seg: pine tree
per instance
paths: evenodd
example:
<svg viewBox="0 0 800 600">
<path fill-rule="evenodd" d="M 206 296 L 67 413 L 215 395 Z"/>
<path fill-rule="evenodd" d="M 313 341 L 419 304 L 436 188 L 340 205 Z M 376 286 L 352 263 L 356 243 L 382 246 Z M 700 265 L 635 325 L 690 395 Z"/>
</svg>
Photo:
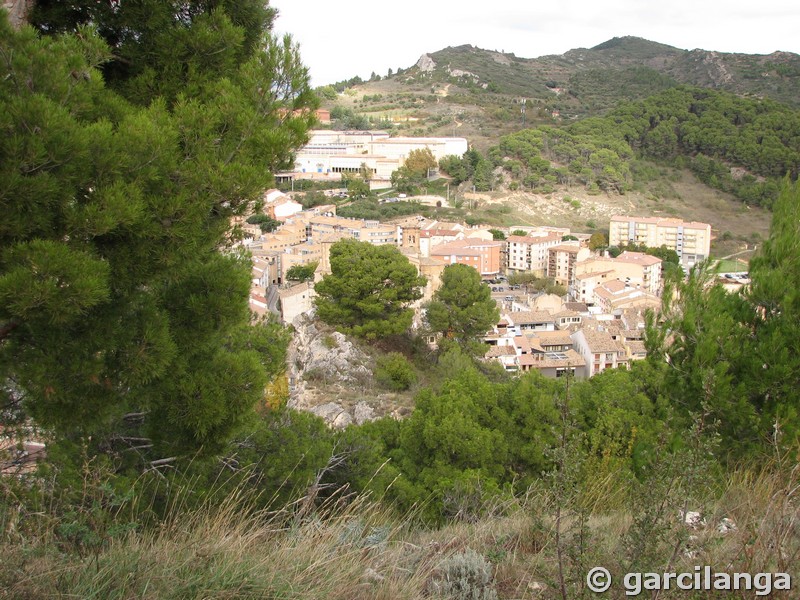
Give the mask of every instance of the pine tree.
<svg viewBox="0 0 800 600">
<path fill-rule="evenodd" d="M 315 300 L 319 317 L 324 321 L 354 334 L 373 340 L 403 333 L 412 325 L 413 311 L 408 305 L 422 296 L 420 288 L 425 285 L 425 278 L 418 275 L 416 269 L 397 248 L 389 245 L 376 246 L 369 243 L 352 240 L 343 240 L 331 246 L 330 255 L 331 273 L 314 286 L 318 295 Z"/>
<path fill-rule="evenodd" d="M 488 286 L 482 282 L 480 274 L 474 268 L 467 265 L 453 264 L 445 267 L 441 276 L 442 285 L 435 293 L 431 302 L 426 305 L 426 320 L 432 331 L 439 333 L 448 339 L 453 339 L 462 346 L 466 346 L 475 341 L 476 337 L 487 332 L 499 320 L 499 312 L 495 302 L 491 297 L 491 292 Z"/>
<path fill-rule="evenodd" d="M 248 301 L 250 261 L 227 250 L 231 217 L 247 213 L 272 181 L 271 172 L 290 162 L 292 150 L 304 142 L 316 104 L 296 48 L 287 37 L 280 41 L 269 32 L 271 10 L 244 18 L 236 3 L 39 3 L 35 16 L 44 36 L 27 26 L 17 33 L 0 17 L 0 99 L 0 203 L 4 217 L 0 225 L 0 373 L 14 399 L 20 399 L 39 423 L 64 436 L 93 435 L 95 441 L 120 425 L 122 415 L 135 412 L 143 421 L 144 432 L 170 451 L 216 446 L 245 418 L 279 364 L 285 340 L 274 326 L 251 327 Z M 197 49 L 197 61 L 181 62 L 189 48 Z M 222 4 L 235 8 L 231 19 Z"/>
</svg>

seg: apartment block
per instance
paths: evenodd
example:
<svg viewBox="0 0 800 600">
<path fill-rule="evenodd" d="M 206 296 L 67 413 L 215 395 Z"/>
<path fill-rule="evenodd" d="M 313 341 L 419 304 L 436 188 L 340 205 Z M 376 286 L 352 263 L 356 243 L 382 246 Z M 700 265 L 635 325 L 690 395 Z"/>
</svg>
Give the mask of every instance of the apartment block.
<svg viewBox="0 0 800 600">
<path fill-rule="evenodd" d="M 506 241 L 507 247 L 507 270 L 531 272 L 539 276 L 544 276 L 547 268 L 549 248 L 560 245 L 562 237 L 560 233 L 552 233 L 536 236 L 509 236 Z"/>
<path fill-rule="evenodd" d="M 311 219 L 308 226 L 309 236 L 314 240 L 333 235 L 341 238 L 350 238 L 376 245 L 391 244 L 398 245 L 398 226 L 367 220 L 351 219 L 335 216 L 318 216 Z"/>
<path fill-rule="evenodd" d="M 614 216 L 610 219 L 609 236 L 609 245 L 618 246 L 622 244 L 635 243 L 657 248 L 663 246 L 676 252 L 680 258 L 682 266 L 689 267 L 709 257 L 711 238 L 711 224 L 696 222 L 685 222 L 679 219 L 670 218 Z"/>
<path fill-rule="evenodd" d="M 606 281 L 617 279 L 632 287 L 641 289 L 652 294 L 660 295 L 662 287 L 662 259 L 642 253 L 625 251 L 616 258 L 608 257 L 595 257 L 575 264 L 575 279 L 570 288 L 570 294 L 576 301 L 592 303 L 593 287 Z"/>
<path fill-rule="evenodd" d="M 560 244 L 548 248 L 548 259 L 546 273 L 547 276 L 554 279 L 556 283 L 566 286 L 572 286 L 574 283 L 576 264 L 580 261 L 586 260 L 591 255 L 591 251 L 587 248 L 580 247 L 577 243 L 572 244 Z"/>
<path fill-rule="evenodd" d="M 503 242 L 497 241 L 485 241 L 473 238 L 459 240 L 433 247 L 429 256 L 446 264 L 464 264 L 474 267 L 484 277 L 489 277 L 499 274 L 501 269 L 501 263 L 500 259 Z"/>
</svg>

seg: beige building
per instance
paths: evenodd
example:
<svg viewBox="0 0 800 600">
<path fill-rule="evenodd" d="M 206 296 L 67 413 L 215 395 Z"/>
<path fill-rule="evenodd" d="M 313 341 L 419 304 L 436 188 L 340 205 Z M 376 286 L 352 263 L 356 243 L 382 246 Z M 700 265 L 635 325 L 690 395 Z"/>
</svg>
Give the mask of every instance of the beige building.
<svg viewBox="0 0 800 600">
<path fill-rule="evenodd" d="M 549 277 L 554 279 L 556 283 L 565 286 L 570 286 L 574 285 L 574 279 L 576 272 L 576 264 L 580 261 L 586 260 L 591 255 L 591 251 L 587 248 L 579 246 L 576 242 L 572 243 L 565 243 L 553 246 L 548 249 L 548 258 L 546 274 Z"/>
<path fill-rule="evenodd" d="M 418 274 L 424 276 L 427 282 L 423 290 L 423 295 L 421 299 L 414 304 L 418 306 L 432 299 L 434 293 L 438 290 L 441 285 L 441 276 L 446 265 L 441 261 L 433 258 L 421 256 L 418 252 L 410 251 L 406 249 L 401 249 L 403 253 L 412 265 L 416 267 Z"/>
<path fill-rule="evenodd" d="M 633 243 L 655 248 L 664 247 L 676 251 L 684 267 L 689 267 L 709 257 L 710 253 L 711 233 L 711 224 L 696 222 L 686 222 L 674 218 L 613 216 L 610 221 L 609 234 L 609 245 L 616 246 Z"/>
<path fill-rule="evenodd" d="M 570 288 L 570 294 L 576 301 L 589 303 L 593 303 L 594 288 L 616 278 L 631 287 L 638 288 L 655 295 L 660 295 L 663 285 L 661 273 L 662 269 L 662 259 L 642 253 L 625 251 L 616 258 L 608 257 L 595 257 L 576 263 L 574 281 Z"/>
<path fill-rule="evenodd" d="M 629 368 L 630 359 L 624 346 L 621 342 L 614 340 L 611 334 L 605 331 L 598 331 L 588 328 L 582 328 L 571 335 L 575 349 L 585 362 L 585 377 L 591 377 L 607 369 L 618 368 Z"/>
<path fill-rule="evenodd" d="M 484 277 L 489 277 L 499 274 L 501 269 L 501 249 L 504 242 L 496 241 L 483 241 L 479 239 L 463 239 L 433 247 L 430 254 L 431 258 L 438 260 L 446 264 L 465 264 L 474 268 Z"/>
<path fill-rule="evenodd" d="M 507 270 L 531 272 L 538 276 L 544 276 L 547 270 L 548 258 L 548 249 L 561 244 L 562 235 L 558 233 L 546 233 L 541 235 L 509 236 L 506 241 L 507 249 Z"/>
<path fill-rule="evenodd" d="M 311 238 L 317 240 L 323 237 L 336 236 L 340 239 L 349 238 L 370 243 L 374 245 L 380 245 L 389 244 L 398 245 L 398 227 L 395 225 L 365 220 L 347 218 L 335 216 L 316 216 L 309 220 L 308 230 Z"/>
<path fill-rule="evenodd" d="M 662 304 L 660 298 L 641 289 L 632 287 L 617 279 L 596 286 L 594 293 L 594 304 L 605 313 L 610 314 L 616 311 L 627 308 L 659 308 Z"/>
<path fill-rule="evenodd" d="M 292 323 L 295 318 L 301 314 L 309 312 L 313 307 L 313 299 L 315 295 L 313 283 L 309 282 L 304 282 L 279 290 L 279 307 L 282 321 L 287 324 Z"/>
<path fill-rule="evenodd" d="M 584 303 L 588 305 L 593 305 L 595 301 L 594 294 L 596 288 L 610 281 L 616 280 L 617 276 L 615 270 L 582 272 L 577 269 L 573 285 L 569 289 L 570 296 L 576 301 Z M 590 260 L 579 264 L 582 266 L 594 262 Z"/>
<path fill-rule="evenodd" d="M 430 149 L 437 161 L 447 155 L 463 156 L 469 147 L 466 139 L 453 137 L 431 138 L 402 137 L 392 138 L 384 131 L 347 131 L 315 130 L 310 132 L 309 143 L 297 151 L 293 173 L 278 174 L 282 177 L 301 177 L 305 175 L 313 175 L 320 178 L 340 179 L 343 174 L 357 174 L 365 167 L 372 177 L 371 188 L 388 187 L 391 173 L 401 167 L 412 150 Z"/>
</svg>

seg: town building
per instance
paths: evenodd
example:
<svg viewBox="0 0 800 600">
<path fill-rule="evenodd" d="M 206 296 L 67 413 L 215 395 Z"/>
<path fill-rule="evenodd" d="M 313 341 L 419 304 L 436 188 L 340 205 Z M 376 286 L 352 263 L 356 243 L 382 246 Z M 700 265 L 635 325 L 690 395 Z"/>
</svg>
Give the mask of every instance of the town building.
<svg viewBox="0 0 800 600">
<path fill-rule="evenodd" d="M 607 369 L 624 368 L 629 368 L 630 360 L 622 343 L 616 340 L 606 331 L 594 330 L 590 328 L 582 328 L 571 334 L 575 350 L 583 359 L 585 363 L 584 377 L 589 378 Z"/>
<path fill-rule="evenodd" d="M 561 244 L 562 237 L 561 233 L 545 233 L 540 235 L 510 236 L 507 239 L 506 267 L 509 271 L 530 272 L 538 276 L 545 276 L 547 269 L 549 256 L 548 249 Z"/>
<path fill-rule="evenodd" d="M 579 261 L 585 260 L 592 254 L 588 248 L 582 247 L 576 242 L 571 243 L 567 242 L 548 248 L 548 260 L 547 264 L 546 275 L 551 278 L 557 283 L 564 286 L 569 286 L 574 285 L 574 281 L 576 265 Z"/>
<path fill-rule="evenodd" d="M 609 234 L 609 245 L 614 246 L 633 244 L 656 248 L 665 247 L 677 253 L 683 266 L 689 268 L 710 256 L 711 227 L 708 223 L 686 222 L 676 218 L 615 216 L 610 219 Z"/>
<path fill-rule="evenodd" d="M 434 246 L 430 252 L 430 257 L 447 264 L 463 264 L 474 267 L 482 276 L 486 278 L 498 275 L 501 271 L 501 249 L 504 242 L 496 241 L 485 241 L 473 238 L 468 238 Z"/>
<path fill-rule="evenodd" d="M 466 138 L 450 137 L 435 138 L 409 137 L 392 138 L 384 131 L 349 131 L 315 130 L 310 132 L 309 142 L 297 151 L 293 171 L 276 175 L 278 180 L 308 177 L 339 180 L 343 174 L 357 174 L 367 170 L 372 190 L 390 187 L 390 175 L 402 166 L 412 150 L 429 149 L 437 161 L 448 155 L 462 156 L 469 149 Z"/>
</svg>

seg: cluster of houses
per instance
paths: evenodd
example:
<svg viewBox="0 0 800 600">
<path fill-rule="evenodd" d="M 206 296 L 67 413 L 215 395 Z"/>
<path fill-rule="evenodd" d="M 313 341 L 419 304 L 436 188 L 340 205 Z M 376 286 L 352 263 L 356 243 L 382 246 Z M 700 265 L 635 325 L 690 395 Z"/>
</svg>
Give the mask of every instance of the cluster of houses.
<svg viewBox="0 0 800 600">
<path fill-rule="evenodd" d="M 475 268 L 489 285 L 500 310 L 501 320 L 483 337 L 487 345 L 486 359 L 497 361 L 508 371 L 523 372 L 535 369 L 548 376 L 559 377 L 568 372 L 578 378 L 589 377 L 608 368 L 626 367 L 645 356 L 643 336 L 645 310 L 660 307 L 663 287 L 661 259 L 644 253 L 625 251 L 615 257 L 588 248 L 589 235 L 570 232 L 568 228 L 515 226 L 505 231 L 506 239 L 495 239 L 495 230 L 413 216 L 384 222 L 338 217 L 334 203 L 306 210 L 288 195 L 272 189 L 265 197 L 265 212 L 282 223 L 273 233 L 262 233 L 259 226 L 238 221 L 245 244 L 253 256 L 253 283 L 250 304 L 256 314 L 274 313 L 287 323 L 313 309 L 314 281 L 291 283 L 286 276 L 292 266 L 316 263 L 315 281 L 330 273 L 330 245 L 342 239 L 354 239 L 378 245 L 389 244 L 396 246 L 428 281 L 418 304 L 415 324 L 421 324 L 421 306 L 437 291 L 444 266 L 461 263 Z M 610 230 L 611 242 L 665 246 L 676 251 L 686 268 L 709 255 L 710 225 L 669 219 L 613 217 Z M 546 295 L 522 285 L 508 285 L 508 278 L 517 272 L 549 278 L 566 289 L 565 296 Z"/>
</svg>

